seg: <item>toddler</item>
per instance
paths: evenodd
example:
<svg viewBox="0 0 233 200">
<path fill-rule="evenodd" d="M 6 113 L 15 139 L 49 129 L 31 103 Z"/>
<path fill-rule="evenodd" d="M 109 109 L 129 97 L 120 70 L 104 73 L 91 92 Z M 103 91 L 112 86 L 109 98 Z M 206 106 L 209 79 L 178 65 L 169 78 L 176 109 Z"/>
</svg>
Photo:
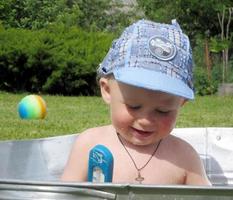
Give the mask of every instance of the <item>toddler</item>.
<svg viewBox="0 0 233 200">
<path fill-rule="evenodd" d="M 183 33 L 177 22 L 173 19 L 172 24 L 163 24 L 157 23 L 147 20 L 139 20 L 125 29 L 121 36 L 113 42 L 112 46 L 98 69 L 99 83 L 103 100 L 110 107 L 111 124 L 106 126 L 91 128 L 85 131 L 79 135 L 72 149 L 69 159 L 62 176 L 62 180 L 67 181 L 75 181 L 80 182 L 87 181 L 89 152 L 92 148 L 98 144 L 104 145 L 111 151 L 114 158 L 114 165 L 112 183 L 119 183 L 144 184 L 167 184 L 210 185 L 205 172 L 203 165 L 196 151 L 188 143 L 181 139 L 170 134 L 175 126 L 179 111 L 186 102 L 194 97 L 192 74 L 192 53 L 188 37 Z"/>
</svg>

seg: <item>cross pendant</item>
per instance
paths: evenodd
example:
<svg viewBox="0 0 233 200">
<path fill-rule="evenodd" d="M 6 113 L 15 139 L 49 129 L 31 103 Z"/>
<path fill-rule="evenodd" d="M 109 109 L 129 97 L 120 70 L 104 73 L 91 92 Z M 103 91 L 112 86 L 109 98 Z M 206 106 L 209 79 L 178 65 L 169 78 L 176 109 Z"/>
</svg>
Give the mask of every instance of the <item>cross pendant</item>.
<svg viewBox="0 0 233 200">
<path fill-rule="evenodd" d="M 138 171 L 138 176 L 134 179 L 137 181 L 141 184 L 142 184 L 142 182 L 144 179 L 145 178 L 141 176 L 140 171 Z"/>
</svg>

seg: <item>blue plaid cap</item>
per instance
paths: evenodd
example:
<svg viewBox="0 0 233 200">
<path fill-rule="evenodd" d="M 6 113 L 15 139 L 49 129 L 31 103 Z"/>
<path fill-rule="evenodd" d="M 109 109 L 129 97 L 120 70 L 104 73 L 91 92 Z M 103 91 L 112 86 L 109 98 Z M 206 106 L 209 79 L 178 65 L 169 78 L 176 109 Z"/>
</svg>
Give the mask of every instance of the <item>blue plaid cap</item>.
<svg viewBox="0 0 233 200">
<path fill-rule="evenodd" d="M 103 61 L 100 65 L 97 72 L 100 77 L 106 76 L 113 73 L 115 80 L 138 87 L 141 87 L 147 89 L 164 92 L 183 97 L 187 99 L 194 99 L 192 69 L 193 65 L 192 58 L 192 52 L 188 38 L 182 31 L 176 20 L 172 20 L 172 25 L 156 23 L 148 20 L 140 20 L 125 29 L 121 36 L 117 40 L 113 41 L 112 46 Z"/>
</svg>

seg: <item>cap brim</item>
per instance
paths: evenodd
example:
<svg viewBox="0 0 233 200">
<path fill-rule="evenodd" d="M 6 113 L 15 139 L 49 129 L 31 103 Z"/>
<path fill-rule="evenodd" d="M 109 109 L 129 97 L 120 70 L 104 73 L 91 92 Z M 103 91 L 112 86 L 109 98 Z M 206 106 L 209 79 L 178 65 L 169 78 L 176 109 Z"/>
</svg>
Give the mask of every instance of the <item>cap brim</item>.
<svg viewBox="0 0 233 200">
<path fill-rule="evenodd" d="M 192 89 L 187 86 L 184 82 L 180 80 L 159 72 L 146 69 L 134 67 L 130 68 L 119 68 L 114 70 L 113 73 L 116 80 L 124 83 L 127 84 L 151 90 L 159 91 L 168 93 L 174 95 L 183 97 L 190 100 L 194 99 L 194 93 Z"/>
</svg>

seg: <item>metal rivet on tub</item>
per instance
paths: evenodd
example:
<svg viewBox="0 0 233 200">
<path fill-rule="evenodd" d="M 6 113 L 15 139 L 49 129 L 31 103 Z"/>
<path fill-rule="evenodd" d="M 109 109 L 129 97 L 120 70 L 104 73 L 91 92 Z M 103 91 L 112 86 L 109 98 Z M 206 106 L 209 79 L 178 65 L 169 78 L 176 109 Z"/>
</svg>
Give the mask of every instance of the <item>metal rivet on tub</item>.
<svg viewBox="0 0 233 200">
<path fill-rule="evenodd" d="M 217 136 L 216 137 L 216 138 L 218 141 L 221 140 L 221 136 L 219 135 Z"/>
</svg>

